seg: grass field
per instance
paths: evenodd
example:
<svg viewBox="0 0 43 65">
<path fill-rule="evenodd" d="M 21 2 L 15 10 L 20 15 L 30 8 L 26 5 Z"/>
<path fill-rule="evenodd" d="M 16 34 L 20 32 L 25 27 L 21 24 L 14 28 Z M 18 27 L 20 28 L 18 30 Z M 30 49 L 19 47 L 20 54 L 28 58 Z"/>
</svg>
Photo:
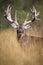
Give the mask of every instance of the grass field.
<svg viewBox="0 0 43 65">
<path fill-rule="evenodd" d="M 6 30 L 4 30 L 0 32 L 0 65 L 43 65 L 43 44 L 41 44 L 37 45 L 37 43 L 33 44 L 30 45 L 28 49 L 24 49 L 24 47 L 22 47 L 21 48 L 20 43 L 18 43 L 16 35 L 16 30 L 8 29 Z"/>
</svg>

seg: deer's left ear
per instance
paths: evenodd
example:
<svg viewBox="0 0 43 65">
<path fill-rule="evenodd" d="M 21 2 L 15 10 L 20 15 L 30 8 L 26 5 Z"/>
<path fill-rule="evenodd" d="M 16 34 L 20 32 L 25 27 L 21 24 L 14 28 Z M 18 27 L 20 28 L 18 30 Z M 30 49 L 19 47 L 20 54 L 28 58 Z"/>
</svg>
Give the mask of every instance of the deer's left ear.
<svg viewBox="0 0 43 65">
<path fill-rule="evenodd" d="M 26 23 L 28 24 L 23 25 L 24 30 L 25 29 L 29 29 L 31 27 L 30 24 Z"/>
<path fill-rule="evenodd" d="M 23 24 L 23 28 L 25 29 L 29 29 L 31 27 L 30 24 L 32 21 L 31 20 L 29 21 L 25 21 Z"/>
<path fill-rule="evenodd" d="M 11 26 L 16 29 L 17 28 L 20 26 L 18 25 L 14 22 L 12 24 L 11 22 Z"/>
</svg>

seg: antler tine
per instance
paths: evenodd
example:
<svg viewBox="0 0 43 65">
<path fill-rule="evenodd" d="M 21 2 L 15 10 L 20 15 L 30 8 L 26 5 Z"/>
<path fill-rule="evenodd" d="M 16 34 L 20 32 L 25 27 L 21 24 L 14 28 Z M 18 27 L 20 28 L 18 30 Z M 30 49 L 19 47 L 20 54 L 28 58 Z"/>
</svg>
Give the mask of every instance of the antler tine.
<svg viewBox="0 0 43 65">
<path fill-rule="evenodd" d="M 25 20 L 23 24 L 23 28 L 25 29 L 29 29 L 31 27 L 29 23 L 31 22 L 31 20 L 27 21 L 27 17 L 29 16 L 28 12 Z"/>
<path fill-rule="evenodd" d="M 9 4 L 7 8 L 5 11 L 5 15 L 4 15 L 11 23 L 13 21 L 11 17 L 11 6 Z"/>
<path fill-rule="evenodd" d="M 31 8 L 30 9 L 32 13 L 35 12 L 36 14 L 36 10 L 34 6 Z"/>
<path fill-rule="evenodd" d="M 15 21 L 17 21 L 17 9 L 15 12 Z"/>
<path fill-rule="evenodd" d="M 30 15 L 27 13 L 26 18 L 23 24 L 23 25 L 28 24 L 32 21 L 27 21 L 27 17 Z"/>
<path fill-rule="evenodd" d="M 18 26 L 17 17 L 17 9 L 15 12 L 15 22 Z"/>
<path fill-rule="evenodd" d="M 35 11 L 35 19 L 38 20 L 42 20 L 38 18 L 37 18 L 40 14 L 40 12 L 36 12 L 38 11 L 34 8 L 36 7 L 33 7 Z"/>
<path fill-rule="evenodd" d="M 33 9 L 35 13 L 35 16 L 38 16 L 40 13 L 41 12 L 37 12 L 37 11 L 33 5 Z"/>
<path fill-rule="evenodd" d="M 9 11 L 11 14 L 11 8 L 9 4 L 7 8 L 5 11 L 5 12 L 8 16 Z"/>
<path fill-rule="evenodd" d="M 25 21 L 27 21 L 27 19 L 29 15 L 28 13 L 27 13 Z"/>
<path fill-rule="evenodd" d="M 37 18 L 40 13 L 38 12 L 37 11 L 35 7 L 33 5 L 33 9 L 30 8 L 32 13 L 32 18 L 35 18 L 35 20 L 41 20 Z"/>
</svg>

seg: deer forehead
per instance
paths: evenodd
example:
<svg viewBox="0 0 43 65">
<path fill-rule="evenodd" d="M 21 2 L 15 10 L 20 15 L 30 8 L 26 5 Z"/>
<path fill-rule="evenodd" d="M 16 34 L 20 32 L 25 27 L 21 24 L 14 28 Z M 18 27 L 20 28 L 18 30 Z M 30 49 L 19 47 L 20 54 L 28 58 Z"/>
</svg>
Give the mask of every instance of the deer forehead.
<svg viewBox="0 0 43 65">
<path fill-rule="evenodd" d="M 18 29 L 17 27 L 17 30 L 22 31 L 24 30 L 22 25 L 19 25 Z"/>
</svg>

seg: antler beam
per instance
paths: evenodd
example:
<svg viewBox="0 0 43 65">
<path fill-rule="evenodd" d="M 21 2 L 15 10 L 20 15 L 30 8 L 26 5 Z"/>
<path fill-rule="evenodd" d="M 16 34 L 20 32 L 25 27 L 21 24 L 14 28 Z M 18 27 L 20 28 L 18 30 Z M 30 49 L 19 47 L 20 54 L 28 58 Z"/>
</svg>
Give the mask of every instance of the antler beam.
<svg viewBox="0 0 43 65">
<path fill-rule="evenodd" d="M 5 11 L 5 15 L 4 15 L 10 22 L 14 22 L 13 21 L 11 17 L 11 6 L 9 4 L 7 8 Z"/>
<path fill-rule="evenodd" d="M 17 14 L 16 13 L 18 12 L 15 12 L 15 20 L 12 19 L 11 14 L 11 6 L 9 4 L 6 10 L 5 9 L 5 13 L 4 17 L 8 20 L 10 21 L 8 22 L 10 22 L 12 27 L 15 28 L 17 28 L 19 24 L 18 25 L 17 18 Z"/>
<path fill-rule="evenodd" d="M 41 20 L 38 18 L 38 16 L 40 13 L 36 11 L 35 7 L 33 6 L 33 8 L 32 9 L 30 8 L 32 14 L 32 20 L 29 21 L 27 21 L 27 19 L 25 19 L 24 23 L 23 23 L 24 28 L 27 29 L 27 27 L 30 28 L 31 26 L 30 26 L 30 23 L 34 22 L 35 20 Z M 27 15 L 28 15 L 28 12 Z M 27 18 L 27 17 L 26 18 Z"/>
</svg>

